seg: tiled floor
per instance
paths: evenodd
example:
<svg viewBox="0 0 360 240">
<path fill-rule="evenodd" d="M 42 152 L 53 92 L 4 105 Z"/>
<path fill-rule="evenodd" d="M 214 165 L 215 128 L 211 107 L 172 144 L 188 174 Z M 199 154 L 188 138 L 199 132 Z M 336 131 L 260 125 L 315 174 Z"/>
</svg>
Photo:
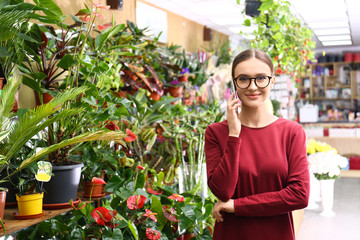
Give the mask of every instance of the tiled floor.
<svg viewBox="0 0 360 240">
<path fill-rule="evenodd" d="M 333 209 L 336 213 L 335 217 L 328 218 L 320 216 L 321 207 L 314 210 L 309 210 L 305 209 L 305 215 L 297 236 L 297 240 L 323 240 L 321 239 L 330 240 L 360 240 L 360 178 L 341 177 L 335 181 L 334 198 L 334 205 Z"/>
</svg>

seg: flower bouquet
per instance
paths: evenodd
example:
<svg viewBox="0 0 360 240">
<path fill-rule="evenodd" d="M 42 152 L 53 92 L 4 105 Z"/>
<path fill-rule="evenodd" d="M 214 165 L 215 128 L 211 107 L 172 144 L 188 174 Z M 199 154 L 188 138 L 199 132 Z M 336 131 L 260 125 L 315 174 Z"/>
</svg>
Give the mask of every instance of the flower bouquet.
<svg viewBox="0 0 360 240">
<path fill-rule="evenodd" d="M 335 179 L 339 177 L 341 168 L 347 167 L 348 162 L 346 158 L 338 154 L 336 149 L 326 143 L 321 142 L 311 139 L 308 143 L 307 148 L 308 158 L 310 170 L 315 176 L 319 180 Z"/>
</svg>

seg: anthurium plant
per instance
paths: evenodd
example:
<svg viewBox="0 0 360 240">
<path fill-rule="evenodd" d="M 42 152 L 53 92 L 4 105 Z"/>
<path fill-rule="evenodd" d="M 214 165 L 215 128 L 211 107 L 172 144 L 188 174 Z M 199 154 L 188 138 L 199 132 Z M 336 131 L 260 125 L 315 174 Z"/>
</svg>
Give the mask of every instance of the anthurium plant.
<svg viewBox="0 0 360 240">
<path fill-rule="evenodd" d="M 259 9 L 260 13 L 258 17 L 249 18 L 244 21 L 244 26 L 255 26 L 256 28 L 253 34 L 256 38 L 250 41 L 251 48 L 258 48 L 263 50 L 269 54 L 275 65 L 276 73 L 279 74 L 285 73 L 291 75 L 295 81 L 297 73 L 300 73 L 301 68 L 305 66 L 306 62 L 314 58 L 315 42 L 311 40 L 312 36 L 312 32 L 301 19 L 297 18 L 293 13 L 289 2 L 285 0 L 257 0 L 262 3 Z M 238 4 L 241 0 L 237 0 Z"/>
</svg>

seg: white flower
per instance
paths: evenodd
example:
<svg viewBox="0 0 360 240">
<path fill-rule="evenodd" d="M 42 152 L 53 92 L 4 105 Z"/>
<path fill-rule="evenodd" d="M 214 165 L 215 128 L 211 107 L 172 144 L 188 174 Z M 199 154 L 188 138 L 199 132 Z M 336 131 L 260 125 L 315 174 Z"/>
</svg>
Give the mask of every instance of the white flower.
<svg viewBox="0 0 360 240">
<path fill-rule="evenodd" d="M 309 155 L 308 158 L 310 170 L 312 172 L 320 179 L 331 179 L 336 178 L 340 176 L 340 169 L 346 167 L 348 163 L 347 158 L 344 157 L 338 154 L 337 155 L 335 151 L 330 151 L 326 152 L 317 152 Z"/>
</svg>

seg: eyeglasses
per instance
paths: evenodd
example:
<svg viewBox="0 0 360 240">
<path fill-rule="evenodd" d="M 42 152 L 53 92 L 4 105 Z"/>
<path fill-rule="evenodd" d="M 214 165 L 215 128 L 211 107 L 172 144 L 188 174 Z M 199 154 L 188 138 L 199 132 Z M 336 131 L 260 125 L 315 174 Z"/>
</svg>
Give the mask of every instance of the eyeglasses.
<svg viewBox="0 0 360 240">
<path fill-rule="evenodd" d="M 261 89 L 266 88 L 269 84 L 272 77 L 270 76 L 263 76 L 261 75 L 254 78 L 250 78 L 246 76 L 239 76 L 233 79 L 233 80 L 238 88 L 239 87 L 240 89 L 244 89 L 248 88 L 251 84 L 251 80 L 254 80 L 255 85 L 259 88 Z"/>
</svg>

